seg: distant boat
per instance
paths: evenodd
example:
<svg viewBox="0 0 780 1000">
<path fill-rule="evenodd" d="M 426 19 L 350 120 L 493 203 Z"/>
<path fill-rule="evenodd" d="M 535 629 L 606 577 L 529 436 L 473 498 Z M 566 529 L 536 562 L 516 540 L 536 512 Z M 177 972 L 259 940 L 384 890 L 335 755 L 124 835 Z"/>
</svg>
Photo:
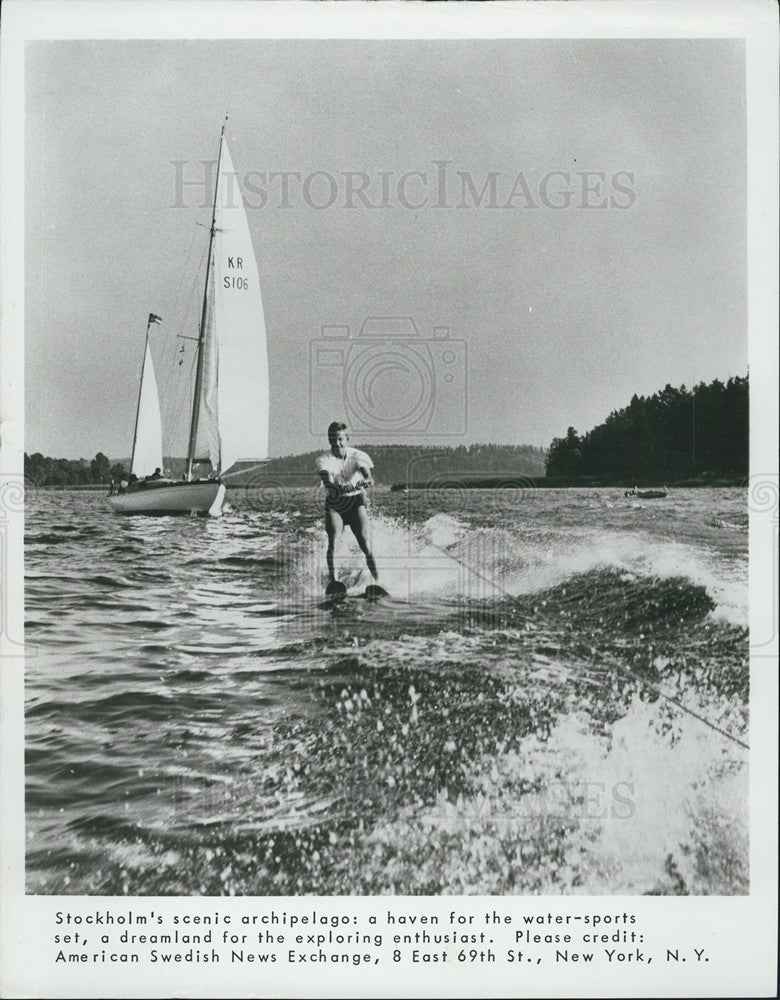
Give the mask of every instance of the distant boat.
<svg viewBox="0 0 780 1000">
<path fill-rule="evenodd" d="M 159 400 L 149 344 L 149 328 L 160 319 L 151 313 L 147 325 L 131 463 L 131 481 L 107 498 L 114 512 L 126 514 L 221 514 L 226 491 L 223 476 L 236 462 L 262 464 L 268 455 L 269 387 L 265 322 L 256 261 L 243 200 L 238 188 L 223 125 L 220 142 L 200 325 L 197 339 L 197 354 L 185 477 L 180 482 L 162 477 L 162 434 Z M 196 476 L 195 466 L 206 466 L 205 477 Z"/>
<path fill-rule="evenodd" d="M 630 490 L 626 490 L 623 495 L 626 497 L 633 497 L 641 499 L 646 499 L 665 498 L 667 495 L 667 489 L 665 485 L 661 490 L 655 490 L 651 489 L 647 490 L 638 490 L 636 486 Z"/>
</svg>

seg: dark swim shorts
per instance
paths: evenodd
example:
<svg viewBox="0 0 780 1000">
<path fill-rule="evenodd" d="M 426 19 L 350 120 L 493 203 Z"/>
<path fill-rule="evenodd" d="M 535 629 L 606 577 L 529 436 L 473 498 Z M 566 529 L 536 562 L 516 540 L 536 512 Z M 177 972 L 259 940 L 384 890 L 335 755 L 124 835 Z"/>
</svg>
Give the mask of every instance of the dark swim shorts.
<svg viewBox="0 0 780 1000">
<path fill-rule="evenodd" d="M 361 507 L 365 506 L 365 494 L 361 492 L 357 494 L 344 496 L 344 495 L 333 498 L 328 497 L 326 500 L 326 510 L 335 510 L 340 516 L 344 524 L 350 526 L 357 521 L 358 512 Z"/>
</svg>

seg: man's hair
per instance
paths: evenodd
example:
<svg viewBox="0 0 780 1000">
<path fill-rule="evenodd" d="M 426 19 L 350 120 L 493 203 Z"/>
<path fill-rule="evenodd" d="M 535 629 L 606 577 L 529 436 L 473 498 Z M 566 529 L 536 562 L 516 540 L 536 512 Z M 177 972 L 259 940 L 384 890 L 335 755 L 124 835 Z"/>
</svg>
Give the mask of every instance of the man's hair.
<svg viewBox="0 0 780 1000">
<path fill-rule="evenodd" d="M 334 421 L 329 425 L 327 434 L 329 439 L 334 436 L 340 431 L 345 430 L 349 430 L 346 424 L 338 421 Z"/>
</svg>

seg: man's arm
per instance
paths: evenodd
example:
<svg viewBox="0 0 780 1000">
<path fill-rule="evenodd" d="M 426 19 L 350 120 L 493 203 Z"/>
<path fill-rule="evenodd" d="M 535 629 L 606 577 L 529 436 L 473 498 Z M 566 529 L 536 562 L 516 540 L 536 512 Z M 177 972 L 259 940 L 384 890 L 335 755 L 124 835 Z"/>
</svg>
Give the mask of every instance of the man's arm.
<svg viewBox="0 0 780 1000">
<path fill-rule="evenodd" d="M 319 473 L 322 483 L 329 492 L 336 492 L 336 485 L 333 480 L 333 474 L 325 470 L 321 470 Z"/>
<path fill-rule="evenodd" d="M 339 484 L 334 481 L 333 473 L 322 469 L 319 474 L 322 482 L 330 496 L 333 497 L 338 496 L 352 489 L 352 487 Z"/>
<path fill-rule="evenodd" d="M 369 486 L 374 486 L 374 481 L 369 467 L 362 464 L 358 466 L 358 470 L 361 474 L 364 481 L 364 485 Z"/>
</svg>

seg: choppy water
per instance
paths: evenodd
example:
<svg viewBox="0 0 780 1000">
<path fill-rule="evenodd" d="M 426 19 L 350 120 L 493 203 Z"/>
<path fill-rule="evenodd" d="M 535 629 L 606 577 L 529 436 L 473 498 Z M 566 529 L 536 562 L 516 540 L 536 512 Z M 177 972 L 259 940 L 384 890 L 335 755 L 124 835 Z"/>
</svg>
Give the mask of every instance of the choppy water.
<svg viewBox="0 0 780 1000">
<path fill-rule="evenodd" d="M 27 880 L 29 892 L 119 894 L 745 893 L 748 888 L 747 730 L 747 506 L 743 489 L 676 490 L 666 500 L 632 501 L 615 489 L 378 493 L 373 500 L 374 547 L 391 600 L 374 605 L 355 598 L 336 611 L 323 606 L 324 544 L 319 491 L 301 489 L 233 494 L 233 509 L 221 519 L 117 517 L 97 492 L 39 492 L 28 500 L 25 549 L 27 642 L 37 648 L 27 666 Z M 357 594 L 369 582 L 351 536 L 339 574 Z"/>
</svg>

